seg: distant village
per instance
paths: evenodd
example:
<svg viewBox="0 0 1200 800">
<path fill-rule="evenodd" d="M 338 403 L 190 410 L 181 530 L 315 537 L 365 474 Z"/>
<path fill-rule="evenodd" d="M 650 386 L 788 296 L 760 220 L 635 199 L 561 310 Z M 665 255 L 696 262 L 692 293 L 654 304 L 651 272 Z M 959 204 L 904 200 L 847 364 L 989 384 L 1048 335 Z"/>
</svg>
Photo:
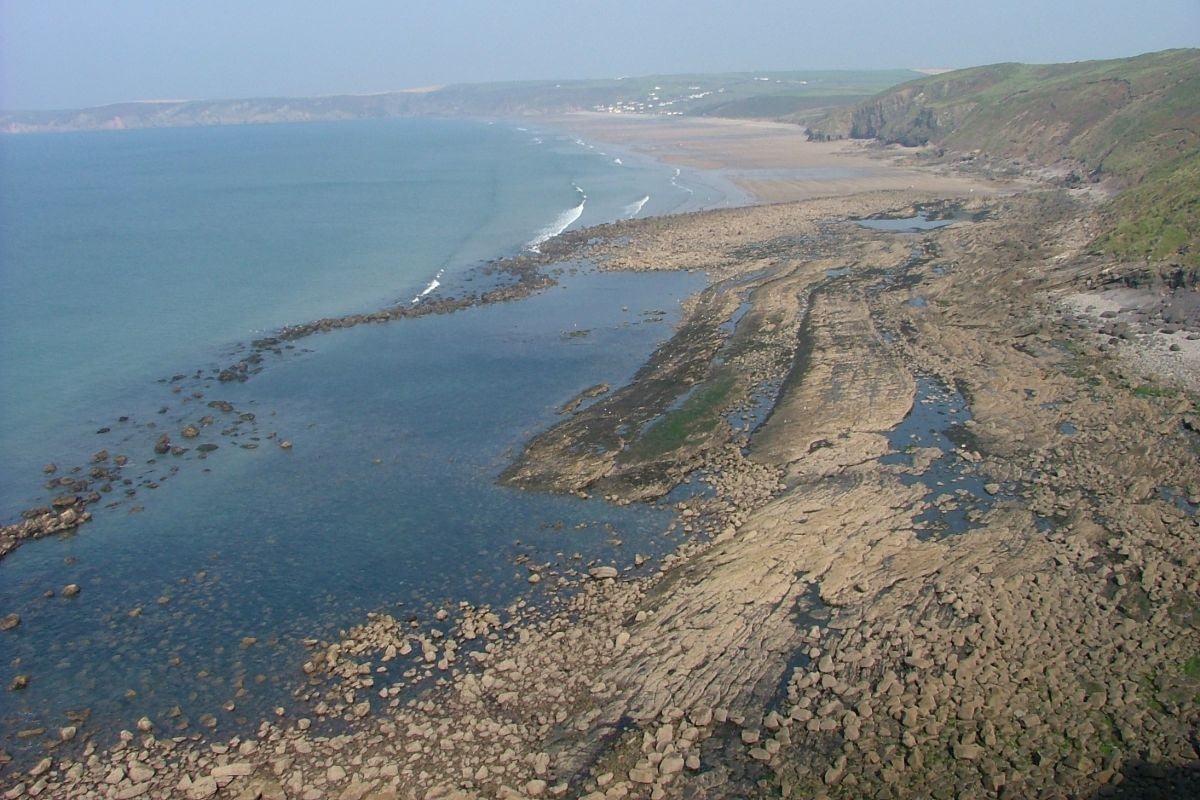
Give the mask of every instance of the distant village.
<svg viewBox="0 0 1200 800">
<path fill-rule="evenodd" d="M 598 112 L 619 114 L 624 113 L 655 113 L 668 116 L 682 116 L 685 112 L 673 106 L 699 100 L 717 94 L 722 94 L 727 90 L 723 87 L 713 90 L 704 90 L 698 85 L 688 87 L 690 94 L 680 96 L 673 99 L 662 99 L 659 95 L 663 88 L 655 85 L 644 100 L 620 101 L 614 104 L 597 104 L 591 109 Z M 767 77 L 756 77 L 754 81 L 783 83 L 784 81 Z M 807 85 L 809 81 L 797 81 L 798 85 Z"/>
</svg>

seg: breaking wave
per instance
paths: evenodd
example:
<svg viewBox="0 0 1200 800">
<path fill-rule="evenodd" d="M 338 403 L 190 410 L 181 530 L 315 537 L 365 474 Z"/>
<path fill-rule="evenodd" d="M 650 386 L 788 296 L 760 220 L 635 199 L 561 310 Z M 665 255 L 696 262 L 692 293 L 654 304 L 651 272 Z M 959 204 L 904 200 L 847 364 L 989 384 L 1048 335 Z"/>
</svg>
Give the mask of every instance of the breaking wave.
<svg viewBox="0 0 1200 800">
<path fill-rule="evenodd" d="M 641 211 L 649 200 L 651 196 L 647 195 L 637 201 L 626 206 L 623 210 L 623 215 L 627 218 L 632 218 L 637 216 Z"/>
<path fill-rule="evenodd" d="M 440 280 L 445 270 L 439 270 L 434 278 L 430 282 L 423 291 L 413 298 L 412 303 L 415 304 L 419 302 L 435 290 L 440 287 L 441 283 Z"/>
<path fill-rule="evenodd" d="M 538 252 L 541 245 L 564 232 L 567 228 L 581 217 L 587 200 L 587 195 L 578 185 L 572 184 L 579 196 L 580 200 L 578 204 L 561 212 L 553 223 L 540 230 L 536 236 L 526 245 L 527 249 L 533 252 Z"/>
<path fill-rule="evenodd" d="M 694 190 L 689 186 L 679 183 L 679 178 L 681 175 L 681 170 L 677 167 L 671 180 L 671 184 L 677 188 L 683 189 L 685 191 L 690 195 L 694 195 Z"/>
</svg>

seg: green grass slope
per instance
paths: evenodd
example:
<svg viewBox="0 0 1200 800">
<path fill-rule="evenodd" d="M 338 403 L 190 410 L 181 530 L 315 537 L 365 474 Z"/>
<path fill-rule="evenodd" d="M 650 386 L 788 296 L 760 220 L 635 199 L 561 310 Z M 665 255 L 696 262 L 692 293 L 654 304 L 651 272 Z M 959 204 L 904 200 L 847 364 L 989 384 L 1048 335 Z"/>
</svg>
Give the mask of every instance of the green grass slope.
<svg viewBox="0 0 1200 800">
<path fill-rule="evenodd" d="M 1152 171 L 1137 185 L 1119 195 L 1108 207 L 1113 226 L 1095 242 L 1101 250 L 1131 260 L 1173 261 L 1194 271 L 1200 270 L 1200 151 L 1189 155 L 1168 161 Z"/>
<path fill-rule="evenodd" d="M 913 81 L 883 92 L 839 117 L 833 116 L 814 127 L 814 136 L 839 135 L 910 145 L 932 144 L 958 152 L 980 151 L 992 157 L 1014 158 L 1073 171 L 1092 180 L 1111 179 L 1125 190 L 1110 206 L 1113 229 L 1096 241 L 1099 247 L 1126 258 L 1170 260 L 1194 266 L 1200 263 L 1200 210 L 1195 199 L 1200 191 L 1200 50 L 1190 49 L 1153 53 L 1126 59 L 1050 65 L 1000 64 L 962 70 Z"/>
</svg>

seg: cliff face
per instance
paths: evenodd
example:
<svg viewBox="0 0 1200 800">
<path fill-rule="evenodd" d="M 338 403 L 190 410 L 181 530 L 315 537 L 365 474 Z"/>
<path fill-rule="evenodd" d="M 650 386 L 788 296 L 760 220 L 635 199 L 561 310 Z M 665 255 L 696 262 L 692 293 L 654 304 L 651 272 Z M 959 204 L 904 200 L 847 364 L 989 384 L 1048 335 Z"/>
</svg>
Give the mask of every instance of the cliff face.
<svg viewBox="0 0 1200 800">
<path fill-rule="evenodd" d="M 994 159 L 1016 159 L 1032 165 L 1056 169 L 1070 181 L 1107 180 L 1113 188 L 1138 190 L 1125 201 L 1120 198 L 1111 205 L 1113 227 L 1121 227 L 1122 235 L 1102 237 L 1097 246 L 1130 258 L 1165 258 L 1200 264 L 1200 209 L 1194 199 L 1200 192 L 1195 165 L 1200 149 L 1200 50 L 1190 49 L 1148 54 L 1129 59 L 1049 65 L 1000 64 L 952 72 L 903 84 L 857 105 L 848 115 L 830 117 L 813 128 L 813 138 L 852 137 L 908 146 L 931 145 L 961 153 L 980 153 Z"/>
<path fill-rule="evenodd" d="M 955 129 L 978 106 L 970 97 L 993 86 L 1019 67 L 1015 65 L 1000 65 L 973 70 L 965 70 L 910 83 L 856 106 L 851 113 L 848 137 L 878 139 L 907 146 L 918 146 L 934 141 L 942 134 Z"/>
<path fill-rule="evenodd" d="M 857 105 L 846 120 L 830 119 L 828 131 L 819 123 L 815 132 L 908 145 L 933 144 L 957 151 L 984 150 L 991 156 L 1022 158 L 1049 165 L 1068 160 L 1121 177 L 1139 178 L 1164 159 L 1186 154 L 1197 146 L 1200 133 L 1200 50 L 1176 50 L 1119 60 L 1049 65 L 1000 64 L 952 72 L 903 84 Z"/>
</svg>

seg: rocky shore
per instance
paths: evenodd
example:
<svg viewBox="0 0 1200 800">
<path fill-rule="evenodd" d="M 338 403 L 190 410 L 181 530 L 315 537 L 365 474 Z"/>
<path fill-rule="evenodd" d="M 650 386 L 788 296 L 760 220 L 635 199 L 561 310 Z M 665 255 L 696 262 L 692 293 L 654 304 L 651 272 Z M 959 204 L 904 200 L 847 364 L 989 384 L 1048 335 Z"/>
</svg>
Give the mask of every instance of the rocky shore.
<svg viewBox="0 0 1200 800">
<path fill-rule="evenodd" d="M 1077 296 L 1125 280 L 1129 265 L 1101 263 L 1084 251 L 1092 210 L 1086 196 L 1055 188 L 979 200 L 893 192 L 626 222 L 560 237 L 549 259 L 588 259 L 605 269 L 696 269 L 711 276 L 710 288 L 690 302 L 678 331 L 627 387 L 584 392 L 564 409 L 563 422 L 532 441 L 505 478 L 517 486 L 604 495 L 620 503 L 662 495 L 690 476 L 704 488 L 674 506 L 688 541 L 651 570 L 584 565 L 557 573 L 527 564 L 529 582 L 547 590 L 545 605 L 447 608 L 429 631 L 377 614 L 333 641 L 313 643 L 310 661 L 297 667 L 297 694 L 312 706 L 307 718 L 263 720 L 255 735 L 231 739 L 159 733 L 150 719 L 110 750 L 70 750 L 71 730 L 34 766 L 0 773 L 4 797 L 372 798 L 665 797 L 1181 797 L 1200 793 L 1200 550 L 1197 401 L 1183 347 L 1140 361 L 1123 358 L 1118 345 Z M 872 231 L 847 219 L 955 210 L 974 220 L 919 234 Z M 414 700 L 375 686 L 374 675 L 392 670 L 433 684 Z M 929 420 L 907 443 L 893 433 L 907 420 Z M 1198 331 L 1184 318 L 1170 334 L 1184 341 Z"/>
</svg>

